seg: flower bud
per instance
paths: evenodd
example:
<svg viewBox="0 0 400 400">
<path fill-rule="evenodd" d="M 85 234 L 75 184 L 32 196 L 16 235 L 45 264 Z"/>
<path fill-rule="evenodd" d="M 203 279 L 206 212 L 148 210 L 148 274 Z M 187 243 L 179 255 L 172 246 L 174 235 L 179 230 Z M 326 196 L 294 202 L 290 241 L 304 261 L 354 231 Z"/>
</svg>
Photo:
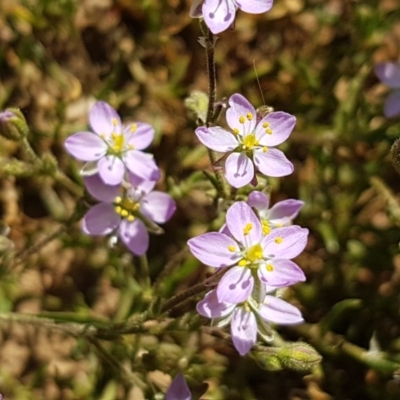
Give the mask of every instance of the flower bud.
<svg viewBox="0 0 400 400">
<path fill-rule="evenodd" d="M 23 137 L 26 137 L 29 131 L 29 129 L 25 118 L 21 111 L 17 108 L 9 108 L 4 111 L 0 113 L 0 134 L 9 140 L 18 141 Z"/>
<path fill-rule="evenodd" d="M 277 356 L 283 365 L 287 368 L 299 371 L 307 371 L 321 362 L 322 358 L 320 354 L 311 346 L 306 343 L 302 342 L 298 342 L 294 343 L 290 343 L 278 349 Z"/>
<path fill-rule="evenodd" d="M 190 94 L 190 96 L 185 99 L 185 105 L 188 110 L 194 117 L 198 121 L 199 125 L 205 124 L 207 118 L 208 104 L 208 95 L 203 92 L 199 91 L 195 91 Z"/>
</svg>

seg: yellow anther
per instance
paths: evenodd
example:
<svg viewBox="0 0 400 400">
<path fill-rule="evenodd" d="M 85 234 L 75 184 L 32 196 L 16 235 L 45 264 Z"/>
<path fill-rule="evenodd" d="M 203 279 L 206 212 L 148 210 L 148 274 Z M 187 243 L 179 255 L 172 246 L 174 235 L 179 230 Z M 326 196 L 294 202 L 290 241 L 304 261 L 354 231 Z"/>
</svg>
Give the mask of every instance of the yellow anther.
<svg viewBox="0 0 400 400">
<path fill-rule="evenodd" d="M 121 203 L 122 199 L 122 197 L 118 196 L 114 199 L 114 203 L 118 204 Z"/>
<path fill-rule="evenodd" d="M 126 217 L 130 214 L 129 213 L 127 210 L 123 209 L 120 211 L 120 213 L 121 217 L 125 218 Z"/>
<path fill-rule="evenodd" d="M 112 124 L 115 126 L 119 125 L 118 124 L 118 120 L 115 118 L 112 119 Z"/>
<path fill-rule="evenodd" d="M 101 133 L 99 136 L 104 139 L 106 138 L 106 134 L 105 133 Z"/>
<path fill-rule="evenodd" d="M 281 223 L 277 223 L 276 225 L 278 228 L 283 227 L 283 224 Z"/>
<path fill-rule="evenodd" d="M 229 245 L 228 248 L 229 251 L 234 252 L 236 251 L 236 246 L 232 245 Z"/>
<path fill-rule="evenodd" d="M 237 135 L 239 134 L 239 129 L 238 128 L 234 128 L 233 131 L 234 134 Z"/>
<path fill-rule="evenodd" d="M 239 118 L 239 122 L 242 124 L 244 124 L 246 120 L 247 119 L 243 116 L 240 116 Z"/>
<path fill-rule="evenodd" d="M 268 129 L 265 129 L 265 132 L 270 135 L 273 133 L 271 129 L 270 128 L 266 128 Z"/>
<path fill-rule="evenodd" d="M 268 272 L 272 272 L 274 269 L 273 265 L 269 264 L 268 263 L 265 267 Z"/>
<path fill-rule="evenodd" d="M 246 116 L 249 121 L 252 121 L 253 117 L 253 114 L 250 112 L 248 112 Z"/>
<path fill-rule="evenodd" d="M 130 132 L 133 133 L 137 130 L 137 125 L 138 124 L 135 123 L 131 124 L 130 128 Z"/>
<path fill-rule="evenodd" d="M 244 228 L 243 231 L 244 235 L 248 235 L 252 229 L 253 227 L 253 225 L 251 223 L 247 223 Z"/>
<path fill-rule="evenodd" d="M 246 266 L 247 265 L 247 261 L 244 259 L 243 259 L 239 261 L 238 264 L 240 266 Z"/>
<path fill-rule="evenodd" d="M 118 213 L 116 214 L 121 214 L 122 208 L 120 206 L 116 206 L 115 209 L 115 211 Z"/>
<path fill-rule="evenodd" d="M 269 128 L 270 124 L 268 122 L 264 122 L 262 126 L 264 127 L 262 128 Z"/>
<path fill-rule="evenodd" d="M 275 243 L 278 244 L 282 243 L 283 240 L 282 237 L 278 237 L 275 239 Z"/>
<path fill-rule="evenodd" d="M 127 218 L 127 219 L 129 222 L 133 222 L 135 219 L 136 218 L 132 215 L 129 215 Z"/>
<path fill-rule="evenodd" d="M 266 146 L 263 147 L 263 151 L 265 154 L 268 150 L 268 147 Z"/>
<path fill-rule="evenodd" d="M 251 312 L 251 308 L 247 301 L 243 303 L 243 306 L 246 312 L 249 312 L 247 313 Z"/>
<path fill-rule="evenodd" d="M 112 148 L 115 152 L 120 152 L 124 148 L 124 144 L 125 140 L 124 139 L 124 135 L 120 134 L 112 133 L 112 135 L 111 135 L 114 142 Z"/>
<path fill-rule="evenodd" d="M 262 230 L 265 235 L 269 234 L 271 232 L 271 228 L 269 223 L 270 222 L 266 220 L 262 220 Z"/>
</svg>

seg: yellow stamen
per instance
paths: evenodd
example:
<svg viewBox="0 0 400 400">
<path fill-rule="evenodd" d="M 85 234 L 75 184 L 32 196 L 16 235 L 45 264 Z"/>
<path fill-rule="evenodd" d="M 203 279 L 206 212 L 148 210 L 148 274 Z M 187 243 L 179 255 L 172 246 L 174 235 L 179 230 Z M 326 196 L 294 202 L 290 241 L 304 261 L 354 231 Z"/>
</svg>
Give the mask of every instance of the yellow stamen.
<svg viewBox="0 0 400 400">
<path fill-rule="evenodd" d="M 229 251 L 234 252 L 236 251 L 236 246 L 232 245 L 229 245 L 228 248 Z"/>
<path fill-rule="evenodd" d="M 268 272 L 272 272 L 274 269 L 273 265 L 269 264 L 268 263 L 265 267 Z"/>
<path fill-rule="evenodd" d="M 264 122 L 262 126 L 264 127 L 262 128 L 269 128 L 269 123 L 268 122 Z"/>
<path fill-rule="evenodd" d="M 244 235 L 248 235 L 252 229 L 253 227 L 253 225 L 251 223 L 247 223 L 244 228 L 243 231 Z"/>
<path fill-rule="evenodd" d="M 137 128 L 137 124 L 136 123 L 132 123 L 134 124 L 131 124 L 130 128 L 130 132 L 132 133 L 136 132 Z"/>
<path fill-rule="evenodd" d="M 283 241 L 282 237 L 278 237 L 275 239 L 275 243 L 278 244 L 282 243 Z"/>
<path fill-rule="evenodd" d="M 268 150 L 268 147 L 266 146 L 263 147 L 263 151 L 265 154 Z"/>
<path fill-rule="evenodd" d="M 244 116 L 240 116 L 239 118 L 239 122 L 242 124 L 244 124 L 246 120 Z"/>
<path fill-rule="evenodd" d="M 271 129 L 269 128 L 264 130 L 266 131 L 265 132 L 270 135 L 273 133 Z"/>
<path fill-rule="evenodd" d="M 127 219 L 129 222 L 133 222 L 135 219 L 136 218 L 132 215 L 129 215 L 127 218 Z"/>
<path fill-rule="evenodd" d="M 121 217 L 125 218 L 126 217 L 129 215 L 128 211 L 124 209 L 123 208 L 120 212 Z"/>
<path fill-rule="evenodd" d="M 112 119 L 112 124 L 115 126 L 119 125 L 118 124 L 118 120 L 115 118 Z"/>
<path fill-rule="evenodd" d="M 234 134 L 237 135 L 239 134 L 239 129 L 238 128 L 234 128 L 233 131 Z"/>
<path fill-rule="evenodd" d="M 264 220 L 260 221 L 262 222 L 262 230 L 265 235 L 269 234 L 271 232 L 271 228 L 269 222 L 270 221 Z"/>
<path fill-rule="evenodd" d="M 253 114 L 250 112 L 248 112 L 246 116 L 249 121 L 252 121 L 253 117 Z"/>
<path fill-rule="evenodd" d="M 244 259 L 243 259 L 239 261 L 238 265 L 241 266 L 246 266 L 247 265 L 247 261 Z"/>
<path fill-rule="evenodd" d="M 124 136 L 125 135 L 121 134 L 112 133 L 111 137 L 112 137 L 114 143 L 113 144 L 112 149 L 116 152 L 120 152 L 123 150 L 124 146 Z"/>
</svg>

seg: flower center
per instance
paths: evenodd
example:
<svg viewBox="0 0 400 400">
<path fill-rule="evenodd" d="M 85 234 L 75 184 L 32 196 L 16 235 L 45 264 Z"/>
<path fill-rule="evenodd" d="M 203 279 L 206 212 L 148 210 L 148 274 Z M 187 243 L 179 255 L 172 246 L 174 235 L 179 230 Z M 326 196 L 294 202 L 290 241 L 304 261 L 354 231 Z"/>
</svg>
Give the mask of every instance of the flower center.
<svg viewBox="0 0 400 400">
<path fill-rule="evenodd" d="M 238 265 L 241 266 L 248 266 L 255 263 L 259 260 L 263 259 L 263 252 L 262 248 L 260 244 L 256 244 L 247 249 L 242 260 L 239 261 Z"/>
<path fill-rule="evenodd" d="M 113 132 L 111 136 L 112 140 L 112 144 L 111 147 L 114 152 L 119 153 L 124 149 L 125 140 L 123 134 L 117 134 Z"/>
<path fill-rule="evenodd" d="M 254 147 L 259 145 L 259 142 L 258 142 L 254 133 L 252 133 L 243 138 L 242 144 L 243 150 L 252 150 Z"/>
<path fill-rule="evenodd" d="M 126 219 L 131 222 L 134 221 L 136 213 L 140 208 L 140 204 L 134 200 L 128 197 L 121 197 L 119 196 L 115 198 L 114 203 L 116 213 L 122 217 L 122 218 Z"/>
</svg>

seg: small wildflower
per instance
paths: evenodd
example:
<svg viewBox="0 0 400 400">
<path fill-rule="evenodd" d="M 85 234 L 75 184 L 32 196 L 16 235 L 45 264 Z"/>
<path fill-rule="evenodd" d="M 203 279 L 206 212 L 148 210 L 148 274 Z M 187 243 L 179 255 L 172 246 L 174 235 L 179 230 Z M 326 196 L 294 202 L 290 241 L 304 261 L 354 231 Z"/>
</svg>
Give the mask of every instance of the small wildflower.
<svg viewBox="0 0 400 400">
<path fill-rule="evenodd" d="M 77 159 L 91 163 L 95 162 L 97 167 L 93 172 L 98 172 L 102 180 L 109 185 L 116 185 L 121 183 L 127 171 L 132 175 L 143 180 L 159 180 L 159 172 L 152 155 L 142 152 L 142 150 L 149 146 L 154 137 L 154 129 L 147 123 L 134 123 L 127 125 L 123 125 L 117 112 L 106 102 L 100 101 L 94 104 L 89 114 L 90 125 L 93 132 L 85 131 L 75 133 L 66 140 L 65 145 L 68 152 Z"/>
<path fill-rule="evenodd" d="M 304 272 L 291 259 L 299 255 L 306 245 L 308 233 L 307 229 L 296 226 L 277 228 L 267 235 L 263 234 L 261 222 L 247 203 L 243 202 L 236 202 L 228 210 L 226 216 L 226 226 L 229 231 L 229 235 L 222 232 L 211 232 L 203 234 L 188 241 L 189 248 L 193 255 L 205 264 L 215 268 L 222 268 L 229 267 L 219 282 L 216 291 L 219 301 L 237 304 L 246 300 L 252 292 L 257 279 L 265 284 L 277 287 L 287 286 L 305 280 Z"/>
<path fill-rule="evenodd" d="M 153 190 L 155 183 L 154 181 L 141 182 L 124 188 L 119 185 L 110 186 L 105 184 L 97 174 L 89 177 L 85 177 L 85 185 L 90 194 L 101 202 L 92 207 L 85 215 L 83 221 L 83 231 L 90 235 L 107 235 L 116 232 L 121 239 L 133 254 L 138 255 L 142 255 L 147 251 L 149 243 L 148 224 L 163 223 L 170 219 L 176 208 L 175 203 L 171 197 L 165 193 Z"/>
<path fill-rule="evenodd" d="M 254 179 L 256 169 L 266 176 L 281 177 L 293 173 L 293 165 L 282 152 L 274 147 L 284 142 L 290 135 L 297 119 L 293 116 L 283 112 L 271 112 L 257 122 L 256 110 L 241 94 L 235 94 L 229 98 L 229 107 L 226 113 L 227 122 L 232 132 L 220 127 L 198 127 L 195 132 L 201 142 L 207 147 L 219 152 L 227 153 L 225 164 L 225 176 L 229 183 L 236 188 L 243 187 Z"/>
<path fill-rule="evenodd" d="M 260 14 L 269 11 L 273 4 L 273 0 L 203 0 L 194 0 L 190 12 L 190 16 L 193 18 L 203 17 L 210 30 L 215 34 L 217 34 L 224 31 L 232 25 L 235 18 L 237 8 L 247 13 L 254 14 Z"/>
</svg>

